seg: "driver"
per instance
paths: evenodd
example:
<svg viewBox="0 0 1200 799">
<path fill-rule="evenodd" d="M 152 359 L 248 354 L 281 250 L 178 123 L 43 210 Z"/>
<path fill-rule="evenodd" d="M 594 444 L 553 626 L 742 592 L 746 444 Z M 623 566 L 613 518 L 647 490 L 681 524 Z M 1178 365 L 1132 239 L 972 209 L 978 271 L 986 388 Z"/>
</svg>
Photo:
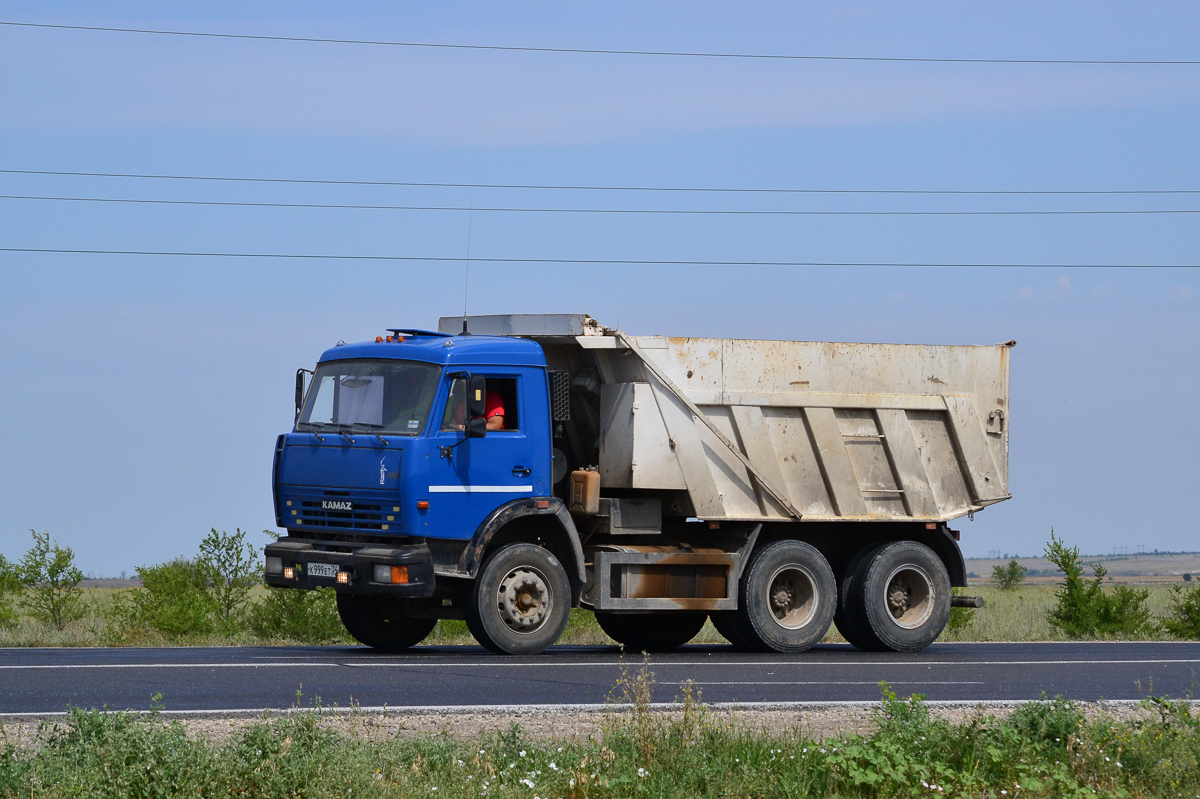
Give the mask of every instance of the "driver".
<svg viewBox="0 0 1200 799">
<path fill-rule="evenodd" d="M 506 429 L 504 401 L 500 394 L 489 389 L 485 395 L 485 407 L 484 418 L 486 419 L 488 431 L 502 431 Z M 448 417 L 453 420 L 454 429 L 465 430 L 466 408 L 465 397 L 463 393 L 452 393 L 453 404 Z"/>
</svg>

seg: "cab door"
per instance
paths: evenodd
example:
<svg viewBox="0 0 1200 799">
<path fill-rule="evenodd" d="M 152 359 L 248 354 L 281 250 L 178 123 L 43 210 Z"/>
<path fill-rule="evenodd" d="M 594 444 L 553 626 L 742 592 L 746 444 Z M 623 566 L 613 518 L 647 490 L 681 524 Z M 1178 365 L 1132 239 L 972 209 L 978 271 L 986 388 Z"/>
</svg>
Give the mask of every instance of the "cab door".
<svg viewBox="0 0 1200 799">
<path fill-rule="evenodd" d="M 466 378 L 447 376 L 442 387 L 437 420 L 428 454 L 429 465 L 428 514 L 430 536 L 453 538 L 470 538 L 489 514 L 498 507 L 515 499 L 546 495 L 548 486 L 549 460 L 538 455 L 540 437 L 530 426 L 536 416 L 529 414 L 531 389 L 537 389 L 537 371 L 475 368 L 471 373 L 484 376 L 493 409 L 497 398 L 503 406 L 504 429 L 489 430 L 483 438 L 466 439 L 464 430 Z"/>
</svg>

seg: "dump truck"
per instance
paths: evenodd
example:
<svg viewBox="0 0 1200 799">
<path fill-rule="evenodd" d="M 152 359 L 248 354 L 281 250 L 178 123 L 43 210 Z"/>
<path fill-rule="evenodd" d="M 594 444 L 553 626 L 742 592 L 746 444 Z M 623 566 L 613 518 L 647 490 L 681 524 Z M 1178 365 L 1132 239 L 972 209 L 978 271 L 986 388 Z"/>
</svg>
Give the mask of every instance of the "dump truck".
<svg viewBox="0 0 1200 799">
<path fill-rule="evenodd" d="M 438 330 L 389 329 L 371 341 L 334 346 L 310 369 L 297 370 L 295 428 L 277 438 L 272 476 L 277 526 L 287 532 L 265 549 L 265 582 L 279 589 L 334 588 L 340 618 L 354 639 L 381 650 L 399 651 L 420 643 L 441 619 L 464 619 L 477 642 L 499 654 L 534 654 L 557 642 L 574 607 L 590 610 L 605 633 L 631 650 L 664 651 L 691 641 L 708 619 L 736 648 L 798 653 L 821 641 L 833 624 L 852 645 L 867 650 L 916 651 L 941 634 L 953 604 L 980 604 L 950 591 L 966 585 L 965 564 L 950 522 L 1008 498 L 1009 342 L 993 346 L 914 345 L 634 336 L 602 325 L 587 314 L 442 317 Z"/>
</svg>

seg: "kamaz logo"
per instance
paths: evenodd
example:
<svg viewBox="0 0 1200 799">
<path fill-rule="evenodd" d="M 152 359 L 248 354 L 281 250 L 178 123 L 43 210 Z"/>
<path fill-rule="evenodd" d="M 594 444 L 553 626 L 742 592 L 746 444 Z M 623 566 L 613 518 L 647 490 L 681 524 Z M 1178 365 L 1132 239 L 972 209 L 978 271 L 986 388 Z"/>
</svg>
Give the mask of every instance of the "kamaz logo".
<svg viewBox="0 0 1200 799">
<path fill-rule="evenodd" d="M 327 510 L 352 511 L 353 507 L 352 503 L 348 501 L 340 501 L 322 500 L 322 509 Z"/>
</svg>

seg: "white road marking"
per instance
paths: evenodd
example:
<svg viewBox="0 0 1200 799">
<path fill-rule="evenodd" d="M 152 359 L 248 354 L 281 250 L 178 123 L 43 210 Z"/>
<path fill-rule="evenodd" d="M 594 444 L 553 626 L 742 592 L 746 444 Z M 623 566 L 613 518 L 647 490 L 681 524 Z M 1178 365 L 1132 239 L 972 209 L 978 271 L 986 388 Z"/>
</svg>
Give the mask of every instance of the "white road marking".
<svg viewBox="0 0 1200 799">
<path fill-rule="evenodd" d="M 347 662 L 322 660 L 272 661 L 217 663 L 130 663 L 108 664 L 36 664 L 0 665 L 0 670 L 201 668 L 253 668 L 264 667 L 287 668 L 319 667 L 386 668 L 507 668 L 536 667 L 540 669 L 560 667 L 619 668 L 623 664 L 615 661 L 587 662 L 554 662 L 548 659 L 535 659 L 531 661 L 496 660 L 447 662 L 418 660 L 374 662 Z M 800 668 L 902 666 L 931 668 L 945 666 L 1123 665 L 1198 664 L 1200 659 L 1058 660 L 988 661 L 806 661 L 800 655 L 797 659 L 785 661 L 653 661 L 655 668 L 710 666 L 772 666 L 790 666 Z"/>
<path fill-rule="evenodd" d="M 667 668 L 687 666 L 788 666 L 814 668 L 830 666 L 843 667 L 906 666 L 933 668 L 943 666 L 1089 665 L 1138 664 L 1198 664 L 1200 659 L 1063 660 L 989 661 L 830 661 L 805 660 L 802 654 L 790 661 L 727 661 L 723 660 L 689 661 L 651 660 L 654 668 Z M 555 662 L 550 659 L 535 659 L 525 661 L 491 660 L 484 662 L 462 661 L 453 662 L 420 660 L 376 662 L 342 662 L 341 665 L 353 667 L 394 667 L 417 668 L 444 667 L 534 667 L 543 669 L 557 667 L 620 667 L 622 663 L 615 661 L 591 662 Z"/>
<path fill-rule="evenodd" d="M 160 663 L 138 664 L 134 663 L 124 664 L 38 664 L 16 665 L 0 665 L 0 669 L 9 670 L 41 670 L 54 669 L 58 670 L 81 669 L 139 669 L 162 668 L 261 668 L 284 667 L 335 667 L 341 664 L 326 662 L 294 661 L 296 662 L 259 662 L 237 663 Z"/>
<path fill-rule="evenodd" d="M 760 685 L 764 686 L 775 685 L 878 685 L 878 681 L 839 681 L 835 680 L 825 681 L 721 681 L 695 680 L 695 685 Z M 894 685 L 982 685 L 987 683 L 981 681 L 943 681 L 921 680 L 893 680 L 888 683 Z"/>
</svg>

